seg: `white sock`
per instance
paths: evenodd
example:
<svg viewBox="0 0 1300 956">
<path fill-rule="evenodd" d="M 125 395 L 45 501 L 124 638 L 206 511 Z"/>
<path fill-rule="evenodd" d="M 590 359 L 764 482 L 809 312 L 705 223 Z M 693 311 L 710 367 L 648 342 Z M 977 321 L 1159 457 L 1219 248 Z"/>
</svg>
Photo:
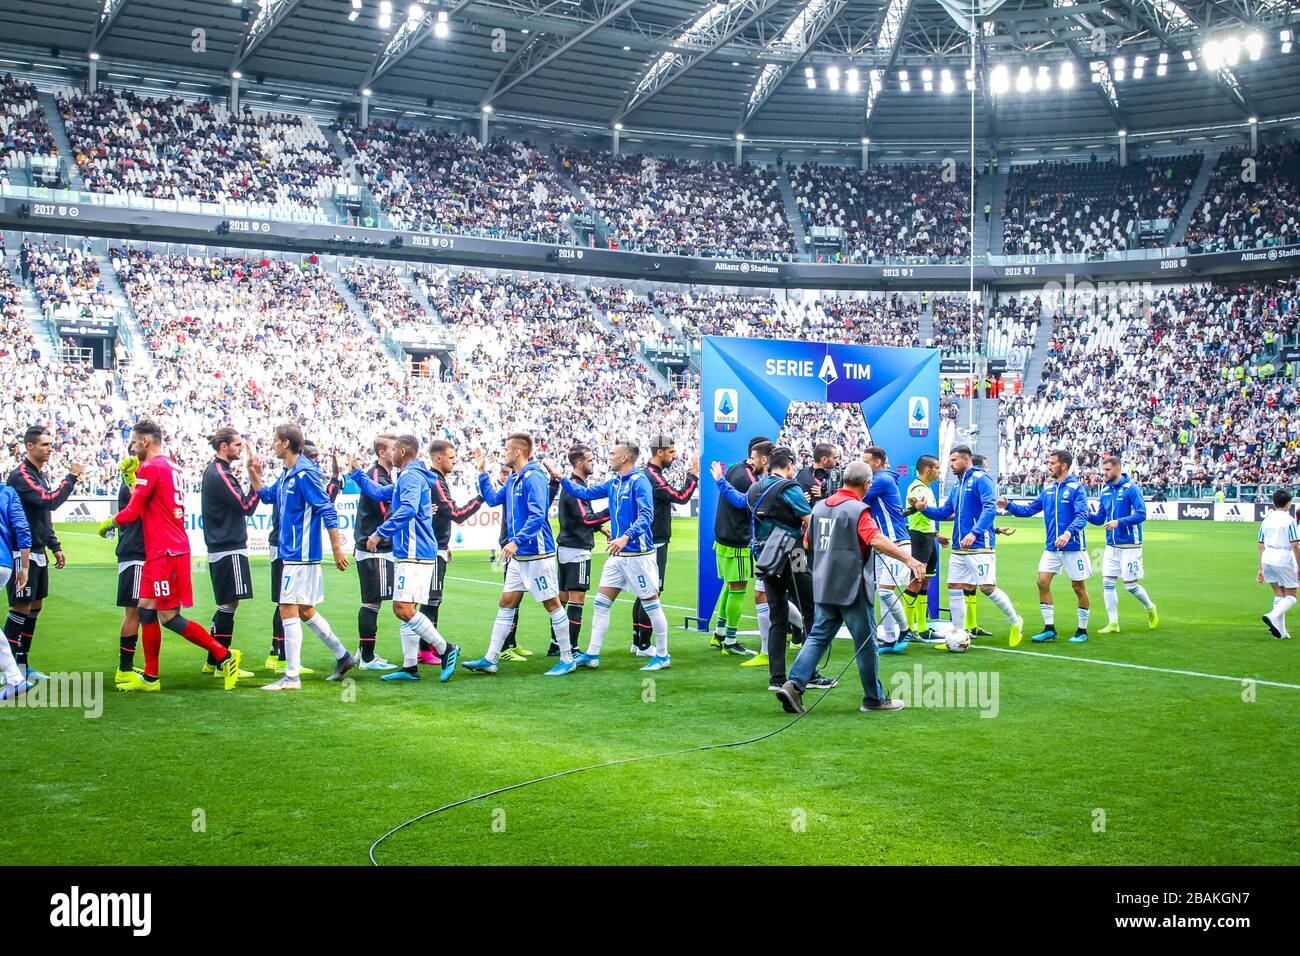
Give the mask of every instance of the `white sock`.
<svg viewBox="0 0 1300 956">
<path fill-rule="evenodd" d="M 1276 607 L 1272 613 L 1272 615 L 1279 624 L 1279 629 L 1284 633 L 1288 633 L 1285 623 L 1285 617 L 1289 609 L 1296 604 L 1297 600 L 1295 596 L 1284 596 L 1279 599 Z"/>
<path fill-rule="evenodd" d="M 300 618 L 283 618 L 282 622 L 286 660 L 285 677 L 295 679 L 300 678 L 301 652 L 303 640 Z"/>
<path fill-rule="evenodd" d="M 890 645 L 896 643 L 899 637 L 898 625 L 889 609 L 887 595 L 893 592 L 887 592 L 887 594 L 882 594 L 880 606 L 876 614 L 877 627 L 876 632 L 876 640 L 878 645 Z"/>
<path fill-rule="evenodd" d="M 647 600 L 643 599 L 642 606 L 651 622 L 657 657 L 668 657 L 668 623 L 662 605 L 657 597 Z"/>
<path fill-rule="evenodd" d="M 788 600 L 788 621 L 792 628 L 796 628 L 802 631 L 806 631 L 805 622 L 800 609 L 794 601 Z"/>
<path fill-rule="evenodd" d="M 342 643 L 333 632 L 327 620 L 317 611 L 312 617 L 305 620 L 307 625 L 334 655 L 337 660 L 341 660 L 349 654 Z"/>
<path fill-rule="evenodd" d="M 1135 583 L 1126 583 L 1125 587 L 1128 592 L 1142 604 L 1145 609 L 1149 610 L 1154 607 L 1154 603 L 1150 598 L 1148 594 L 1142 586 L 1134 582 Z"/>
<path fill-rule="evenodd" d="M 7 684 L 14 686 L 21 684 L 24 679 L 23 672 L 18 666 L 11 650 L 8 639 L 0 633 L 0 669 L 3 673 Z"/>
<path fill-rule="evenodd" d="M 417 636 L 416 648 L 418 652 L 418 640 L 422 639 L 433 646 L 440 656 L 444 654 L 447 647 L 447 643 L 431 620 L 421 612 L 417 610 L 409 623 Z M 404 643 L 404 657 L 405 655 L 405 641 Z"/>
<path fill-rule="evenodd" d="M 411 620 L 400 624 L 399 632 L 403 655 L 403 667 L 408 668 L 418 667 L 419 633 Z"/>
<path fill-rule="evenodd" d="M 613 600 L 599 592 L 594 601 L 594 614 L 591 633 L 586 654 L 591 657 L 598 657 L 608 631 L 613 603 Z"/>
<path fill-rule="evenodd" d="M 882 610 L 886 612 L 893 621 L 889 632 L 896 635 L 908 628 L 907 619 L 902 603 L 894 589 L 886 591 L 881 600 Z"/>
<path fill-rule="evenodd" d="M 949 588 L 948 594 L 953 630 L 960 631 L 965 631 L 966 609 L 966 595 L 963 590 Z"/>
<path fill-rule="evenodd" d="M 757 605 L 758 628 L 760 639 L 760 652 L 766 654 L 768 651 L 768 641 L 770 622 L 770 609 L 766 602 Z"/>
<path fill-rule="evenodd" d="M 1108 620 L 1111 625 L 1118 625 L 1118 592 L 1115 579 L 1106 579 L 1103 584 L 1103 598 L 1108 617 Z"/>
<path fill-rule="evenodd" d="M 1054 605 L 1050 604 L 1044 604 L 1040 603 L 1040 611 L 1044 624 L 1047 629 L 1054 629 Z"/>
<path fill-rule="evenodd" d="M 1090 614 L 1090 608 L 1079 608 L 1077 614 L 1077 618 L 1079 630 L 1086 630 L 1088 626 Z"/>
<path fill-rule="evenodd" d="M 569 640 L 569 619 L 563 603 L 554 610 L 549 612 L 554 641 L 559 647 L 561 662 L 569 664 L 572 660 L 572 652 Z"/>
<path fill-rule="evenodd" d="M 1023 620 L 1016 611 L 1008 594 L 1000 589 L 994 587 L 994 590 L 986 595 L 990 600 L 1008 620 L 1011 624 L 1016 625 L 1022 624 Z"/>
<path fill-rule="evenodd" d="M 514 623 L 516 613 L 516 609 L 510 608 L 498 608 L 497 614 L 491 635 L 489 649 L 484 655 L 486 659 L 494 663 L 498 660 L 502 648 Z"/>
</svg>

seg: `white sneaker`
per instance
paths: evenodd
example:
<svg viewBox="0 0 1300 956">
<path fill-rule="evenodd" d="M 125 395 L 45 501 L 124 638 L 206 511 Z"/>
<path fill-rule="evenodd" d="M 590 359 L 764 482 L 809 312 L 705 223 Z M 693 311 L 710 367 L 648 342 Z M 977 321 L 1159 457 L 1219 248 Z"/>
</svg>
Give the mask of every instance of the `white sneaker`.
<svg viewBox="0 0 1300 956">
<path fill-rule="evenodd" d="M 640 648 L 633 644 L 630 648 L 631 655 L 639 657 L 650 658 L 655 657 L 655 647 L 652 645 L 646 648 Z"/>
<path fill-rule="evenodd" d="M 301 689 L 301 683 L 300 678 L 285 676 L 279 680 L 259 688 L 264 691 L 273 691 L 296 690 Z"/>
<path fill-rule="evenodd" d="M 377 671 L 388 671 L 397 669 L 398 665 L 392 663 L 382 657 L 376 656 L 369 662 L 363 661 L 358 651 L 353 657 L 358 663 L 359 669 Z"/>
</svg>

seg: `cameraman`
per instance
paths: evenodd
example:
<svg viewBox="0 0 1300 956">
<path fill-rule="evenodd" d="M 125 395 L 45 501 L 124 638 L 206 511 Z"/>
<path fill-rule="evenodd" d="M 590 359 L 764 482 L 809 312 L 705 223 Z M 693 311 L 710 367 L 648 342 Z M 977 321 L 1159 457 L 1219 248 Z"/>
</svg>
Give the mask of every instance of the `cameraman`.
<svg viewBox="0 0 1300 956">
<path fill-rule="evenodd" d="M 827 443 L 817 443 L 813 449 L 813 463 L 801 469 L 795 478 L 812 503 L 829 497 L 839 490 L 842 483 L 843 472 L 840 466 L 840 450 L 834 445 Z"/>
</svg>

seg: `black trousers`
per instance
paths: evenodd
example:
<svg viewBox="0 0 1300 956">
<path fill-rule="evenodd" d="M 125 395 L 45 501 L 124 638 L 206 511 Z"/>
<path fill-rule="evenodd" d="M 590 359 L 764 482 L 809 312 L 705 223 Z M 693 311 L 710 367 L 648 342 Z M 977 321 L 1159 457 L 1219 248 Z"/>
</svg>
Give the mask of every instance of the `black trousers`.
<svg viewBox="0 0 1300 956">
<path fill-rule="evenodd" d="M 778 575 L 763 577 L 769 610 L 768 650 L 770 680 L 783 682 L 787 679 L 786 662 L 786 650 L 790 624 L 789 604 L 793 600 L 803 617 L 805 630 L 811 627 L 813 607 L 813 593 L 811 572 L 804 570 L 795 571 L 788 562 Z"/>
</svg>

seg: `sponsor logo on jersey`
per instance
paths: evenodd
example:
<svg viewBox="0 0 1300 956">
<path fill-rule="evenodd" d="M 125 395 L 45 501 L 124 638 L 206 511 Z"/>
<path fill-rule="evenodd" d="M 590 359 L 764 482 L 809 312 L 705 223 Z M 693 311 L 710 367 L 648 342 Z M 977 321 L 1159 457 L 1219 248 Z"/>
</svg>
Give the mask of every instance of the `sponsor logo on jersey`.
<svg viewBox="0 0 1300 956">
<path fill-rule="evenodd" d="M 738 390 L 731 388 L 720 388 L 715 390 L 713 406 L 713 418 L 715 430 L 729 432 L 737 430 L 738 420 Z"/>
</svg>

